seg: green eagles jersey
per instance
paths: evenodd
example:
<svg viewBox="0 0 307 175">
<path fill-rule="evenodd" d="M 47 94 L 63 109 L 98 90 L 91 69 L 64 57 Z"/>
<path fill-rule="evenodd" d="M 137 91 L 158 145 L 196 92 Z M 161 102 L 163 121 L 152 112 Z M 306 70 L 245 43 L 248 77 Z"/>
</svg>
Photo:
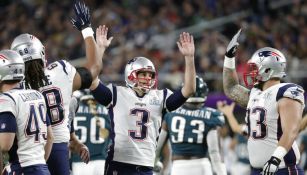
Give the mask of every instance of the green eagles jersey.
<svg viewBox="0 0 307 175">
<path fill-rule="evenodd" d="M 223 114 L 215 109 L 207 107 L 204 107 L 200 109 L 194 110 L 188 109 L 184 107 L 181 107 L 176 110 L 172 112 L 165 115 L 165 119 L 168 129 L 173 155 L 195 156 L 206 157 L 208 148 L 206 141 L 206 137 L 209 131 L 212 129 L 223 125 L 225 121 Z"/>
<path fill-rule="evenodd" d="M 109 137 L 105 138 L 101 138 L 101 131 L 104 136 L 108 136 L 108 133 L 110 133 L 110 119 L 108 115 L 108 109 L 103 106 L 98 104 L 96 107 L 97 113 L 97 118 L 91 112 L 88 105 L 80 102 L 79 108 L 73 121 L 75 133 L 78 139 L 88 147 L 90 152 L 91 160 L 105 160 L 107 156 L 107 151 L 109 143 Z M 72 154 L 72 162 L 82 162 L 79 155 Z"/>
</svg>

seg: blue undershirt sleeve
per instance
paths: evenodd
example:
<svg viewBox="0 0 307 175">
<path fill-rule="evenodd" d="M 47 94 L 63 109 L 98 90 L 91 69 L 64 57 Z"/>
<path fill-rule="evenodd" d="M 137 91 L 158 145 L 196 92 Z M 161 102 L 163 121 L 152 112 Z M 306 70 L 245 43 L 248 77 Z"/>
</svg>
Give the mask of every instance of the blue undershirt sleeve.
<svg viewBox="0 0 307 175">
<path fill-rule="evenodd" d="M 92 93 L 94 97 L 98 102 L 104 106 L 108 106 L 111 103 L 112 99 L 112 93 L 110 89 L 106 86 L 104 85 L 100 82 L 97 88 L 93 90 L 92 89 Z"/>
<path fill-rule="evenodd" d="M 166 99 L 166 107 L 169 112 L 175 110 L 185 103 L 187 99 L 187 98 L 184 97 L 181 91 L 181 89 L 180 89 L 176 91 L 172 94 Z"/>
<path fill-rule="evenodd" d="M 14 115 L 10 112 L 2 112 L 4 113 L 0 113 L 0 133 L 16 133 L 17 129 L 17 123 Z"/>
</svg>

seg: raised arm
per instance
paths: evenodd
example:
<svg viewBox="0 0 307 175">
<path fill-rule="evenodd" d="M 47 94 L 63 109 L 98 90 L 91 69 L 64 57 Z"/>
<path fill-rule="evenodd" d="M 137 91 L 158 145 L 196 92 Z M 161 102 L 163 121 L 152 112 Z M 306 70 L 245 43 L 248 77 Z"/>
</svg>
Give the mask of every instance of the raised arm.
<svg viewBox="0 0 307 175">
<path fill-rule="evenodd" d="M 187 98 L 193 94 L 196 90 L 196 78 L 194 58 L 195 50 L 194 41 L 193 36 L 188 33 L 184 32 L 180 35 L 179 41 L 177 43 L 179 49 L 182 54 L 184 55 L 185 59 L 185 68 L 184 83 L 183 87 L 181 91 L 183 96 L 186 98 Z"/>
<path fill-rule="evenodd" d="M 250 90 L 239 84 L 239 81 L 237 73 L 235 67 L 235 53 L 239 44 L 238 42 L 238 38 L 241 32 L 241 28 L 237 33 L 232 39 L 227 47 L 227 50 L 225 55 L 223 73 L 223 83 L 224 93 L 231 99 L 240 105 L 240 106 L 245 107 L 247 106 L 249 98 L 249 94 Z"/>
<path fill-rule="evenodd" d="M 85 65 L 81 68 L 77 68 L 77 72 L 74 78 L 73 85 L 73 90 L 83 89 L 85 88 L 89 88 L 92 83 L 92 80 L 96 79 L 100 73 L 102 68 L 102 57 L 107 46 L 109 45 L 103 45 L 105 48 L 101 47 L 101 45 L 97 45 L 94 38 L 94 33 L 91 27 L 89 8 L 82 2 L 78 1 L 80 2 L 75 3 L 74 6 L 75 18 L 72 18 L 71 21 L 74 27 L 78 29 L 82 34 L 85 42 L 86 58 L 87 59 Z M 108 30 L 105 26 L 101 27 L 101 26 L 96 30 L 103 31 L 99 34 L 106 36 Z M 110 42 L 112 39 L 110 37 Z"/>
<path fill-rule="evenodd" d="M 103 58 L 104 53 L 107 47 L 108 48 L 110 46 L 111 42 L 113 39 L 113 37 L 109 37 L 109 39 L 107 38 L 108 36 L 108 27 L 107 27 L 104 25 L 100 25 L 96 30 L 96 40 L 98 48 L 99 54 L 99 58 L 103 60 L 102 58 Z M 101 67 L 100 72 L 99 71 L 97 76 L 98 77 L 100 73 L 102 69 L 103 65 L 102 60 L 101 63 Z"/>
<path fill-rule="evenodd" d="M 235 106 L 235 102 L 231 103 L 231 105 L 227 105 L 227 103 L 226 102 L 218 101 L 217 104 L 218 110 L 220 110 L 226 117 L 233 132 L 240 134 L 242 134 L 243 130 L 242 125 L 239 124 L 234 115 L 233 112 Z"/>
<path fill-rule="evenodd" d="M 108 29 L 104 24 L 103 26 L 99 26 L 96 30 L 96 40 L 98 47 L 98 49 L 101 51 L 100 56 L 102 59 L 103 55 L 103 54 L 106 48 L 109 47 L 110 44 L 113 38 L 114 37 L 110 37 L 108 40 L 107 37 Z M 97 88 L 99 84 L 99 75 L 96 75 L 98 76 L 94 78 L 91 87 L 89 89 L 93 90 Z M 103 64 L 101 61 L 101 70 L 103 65 Z"/>
</svg>

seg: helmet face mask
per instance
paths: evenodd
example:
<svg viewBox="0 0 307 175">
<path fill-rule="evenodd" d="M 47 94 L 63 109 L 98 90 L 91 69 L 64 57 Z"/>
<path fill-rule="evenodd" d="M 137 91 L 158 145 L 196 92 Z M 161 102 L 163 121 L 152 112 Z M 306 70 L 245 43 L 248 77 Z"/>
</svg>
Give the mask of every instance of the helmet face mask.
<svg viewBox="0 0 307 175">
<path fill-rule="evenodd" d="M 128 62 L 125 69 L 125 77 L 126 85 L 131 88 L 134 89 L 138 89 L 144 92 L 144 93 L 148 93 L 150 89 L 152 89 L 156 87 L 157 82 L 156 75 L 156 71 L 154 66 L 152 62 L 148 59 L 144 57 L 136 57 Z M 149 72 L 150 76 L 147 76 Z"/>
<path fill-rule="evenodd" d="M 246 71 L 243 75 L 244 79 L 244 84 L 245 82 L 246 87 L 251 88 L 260 81 L 259 79 L 258 68 L 256 64 L 254 63 L 248 63 L 247 66 Z"/>
<path fill-rule="evenodd" d="M 135 71 L 136 77 L 133 76 L 133 78 L 132 78 L 135 83 L 135 87 L 133 88 L 138 88 L 144 92 L 146 93 L 152 88 L 153 88 L 156 82 L 155 77 L 155 73 L 145 69 L 140 69 L 142 70 L 137 70 Z M 132 76 L 133 74 L 134 74 L 133 72 Z M 149 77 L 148 75 L 149 73 Z"/>
<path fill-rule="evenodd" d="M 39 39 L 32 35 L 25 33 L 27 34 L 22 34 L 16 37 L 12 43 L 11 45 L 11 49 L 14 50 L 20 54 L 25 62 L 31 61 L 34 60 L 41 60 L 45 68 L 47 62 L 45 56 L 45 48 Z"/>
<path fill-rule="evenodd" d="M 0 51 L 0 82 L 5 81 L 20 81 L 24 79 L 25 66 L 22 58 L 18 53 L 12 50 L 4 50 Z"/>
<path fill-rule="evenodd" d="M 277 78 L 280 79 L 285 77 L 286 75 L 285 71 L 286 67 L 286 59 L 284 55 L 278 50 L 273 48 L 267 47 L 258 50 L 254 53 L 252 57 L 248 62 L 247 66 L 247 70 L 244 74 L 244 82 L 246 86 L 250 88 L 253 87 L 261 82 L 265 82 L 273 78 Z"/>
</svg>

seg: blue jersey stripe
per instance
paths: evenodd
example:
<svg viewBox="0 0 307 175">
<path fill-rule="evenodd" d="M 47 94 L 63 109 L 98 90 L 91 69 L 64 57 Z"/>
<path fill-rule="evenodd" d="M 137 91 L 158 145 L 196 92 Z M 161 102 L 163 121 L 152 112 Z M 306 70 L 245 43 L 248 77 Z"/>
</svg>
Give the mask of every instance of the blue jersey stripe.
<svg viewBox="0 0 307 175">
<path fill-rule="evenodd" d="M 291 87 L 296 87 L 296 85 L 294 84 L 287 84 L 287 85 L 280 87 L 277 93 L 276 100 L 277 101 L 282 98 L 286 90 L 290 88 Z"/>
<path fill-rule="evenodd" d="M 284 155 L 284 161 L 287 167 L 288 166 L 295 166 L 296 164 L 296 157 L 293 149 L 291 146 L 291 148 L 286 155 L 285 157 Z"/>
<path fill-rule="evenodd" d="M 109 109 L 109 114 L 111 122 L 111 131 L 110 138 L 112 142 L 112 143 L 108 152 L 107 160 L 110 161 L 112 161 L 114 156 L 115 140 L 115 136 L 116 136 L 115 132 L 115 128 L 114 117 L 113 107 L 112 105 Z"/>
<path fill-rule="evenodd" d="M 13 97 L 9 94 L 7 93 L 3 93 L 3 95 L 5 95 L 12 99 L 16 105 L 16 102 Z"/>
<path fill-rule="evenodd" d="M 67 71 L 66 70 L 66 66 L 63 60 L 59 60 L 61 61 L 57 61 L 62 65 L 63 69 L 63 71 L 68 75 Z"/>
<path fill-rule="evenodd" d="M 117 90 L 116 85 L 115 87 L 112 83 L 113 93 L 113 108 L 116 104 L 117 100 Z"/>
</svg>

